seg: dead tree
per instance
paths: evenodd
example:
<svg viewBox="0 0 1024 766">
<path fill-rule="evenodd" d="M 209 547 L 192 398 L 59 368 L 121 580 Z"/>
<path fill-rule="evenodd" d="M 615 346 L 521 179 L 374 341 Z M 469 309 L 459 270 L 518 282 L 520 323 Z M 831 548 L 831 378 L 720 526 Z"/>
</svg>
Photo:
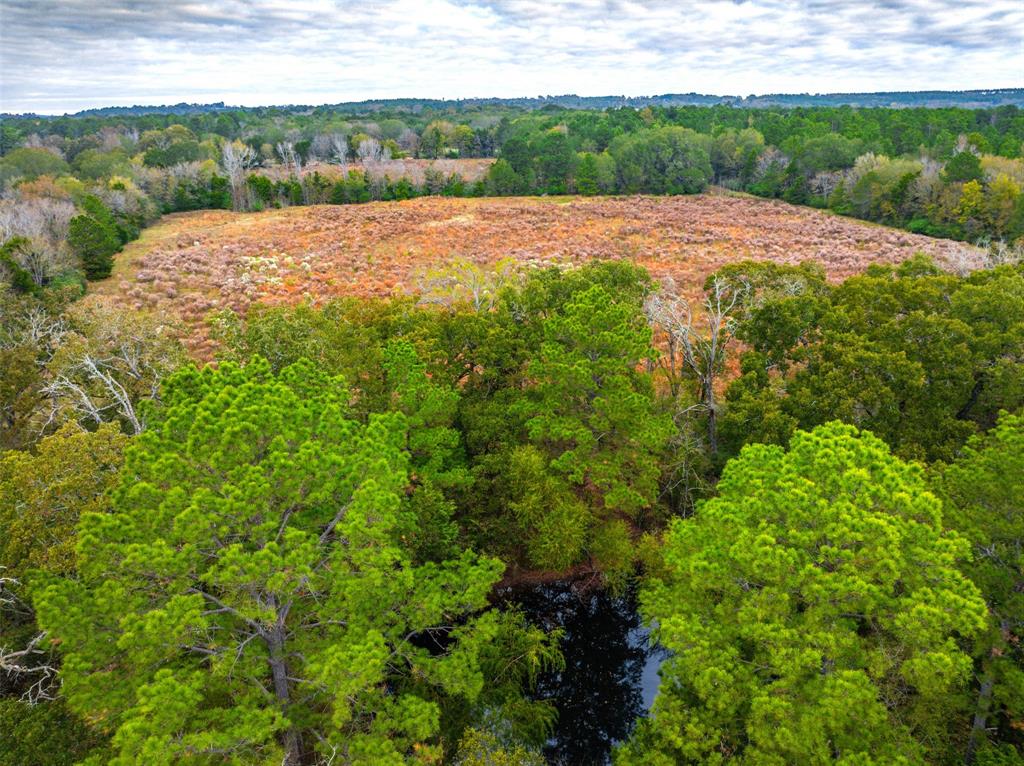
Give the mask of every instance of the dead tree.
<svg viewBox="0 0 1024 766">
<path fill-rule="evenodd" d="M 695 310 L 690 301 L 681 295 L 670 277 L 661 290 L 651 295 L 646 302 L 645 311 L 650 322 L 664 333 L 668 349 L 661 362 L 666 371 L 672 397 L 678 399 L 684 379 L 691 378 L 696 384 L 697 404 L 687 408 L 686 413 L 695 409 L 706 412 L 708 446 L 712 454 L 718 451 L 717 434 L 718 403 L 716 399 L 716 383 L 724 368 L 727 350 L 734 339 L 737 325 L 736 314 L 749 287 L 744 283 L 737 285 L 715 276 L 699 309 Z"/>
<path fill-rule="evenodd" d="M 46 637 L 46 632 L 39 632 L 19 648 L 12 648 L 0 642 L 0 673 L 6 681 L 12 681 L 16 688 L 25 688 L 22 699 L 31 704 L 53 699 L 59 685 L 58 670 L 52 659 L 51 652 L 41 647 Z M 20 583 L 14 578 L 0 576 L 0 613 L 5 612 L 17 619 L 24 619 L 31 616 L 32 611 L 14 591 Z"/>
<path fill-rule="evenodd" d="M 234 210 L 242 210 L 246 205 L 245 185 L 246 179 L 246 171 L 255 165 L 256 159 L 256 152 L 250 147 L 239 141 L 224 142 L 222 149 L 222 165 L 228 177 L 232 192 L 232 201 Z"/>
</svg>

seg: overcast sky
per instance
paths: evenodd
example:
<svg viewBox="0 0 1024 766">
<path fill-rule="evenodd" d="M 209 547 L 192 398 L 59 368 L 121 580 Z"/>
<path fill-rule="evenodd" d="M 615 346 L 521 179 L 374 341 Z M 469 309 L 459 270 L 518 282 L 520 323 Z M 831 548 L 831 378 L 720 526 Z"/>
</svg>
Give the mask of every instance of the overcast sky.
<svg viewBox="0 0 1024 766">
<path fill-rule="evenodd" d="M 336 102 L 369 98 L 645 94 L 675 92 L 745 95 L 753 93 L 995 88 L 1024 86 L 1024 0 L 882 0 L 878 2 L 752 0 L 748 2 L 665 0 L 364 0 L 355 3 L 332 0 L 204 0 L 0 0 L 0 111 L 58 113 L 96 106 L 220 101 L 240 105 Z"/>
</svg>

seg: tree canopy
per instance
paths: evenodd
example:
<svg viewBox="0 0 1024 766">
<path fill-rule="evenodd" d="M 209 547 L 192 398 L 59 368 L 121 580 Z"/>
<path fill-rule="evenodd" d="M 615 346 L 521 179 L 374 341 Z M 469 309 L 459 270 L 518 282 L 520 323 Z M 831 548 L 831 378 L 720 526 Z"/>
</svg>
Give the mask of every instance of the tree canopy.
<svg viewBox="0 0 1024 766">
<path fill-rule="evenodd" d="M 303 362 L 275 373 L 258 357 L 243 368 L 227 362 L 216 369 L 184 370 L 167 381 L 161 415 L 127 450 L 125 471 L 108 513 L 83 513 L 79 534 L 79 579 L 53 580 L 36 598 L 40 624 L 60 642 L 64 658 L 64 692 L 71 706 L 112 734 L 110 763 L 206 763 L 212 758 L 258 763 L 303 763 L 307 752 L 340 753 L 350 763 L 428 762 L 436 753 L 440 694 L 474 697 L 482 692 L 481 649 L 498 631 L 495 617 L 465 618 L 480 607 L 502 568 L 497 561 L 466 552 L 453 559 L 414 566 L 396 533 L 410 463 L 404 447 L 406 418 L 398 413 L 374 416 L 364 426 L 348 417 L 346 385 Z M 448 630 L 448 649 L 434 655 L 415 640 L 433 630 Z"/>
<path fill-rule="evenodd" d="M 673 654 L 661 668 L 662 682 L 651 720 L 642 722 L 635 740 L 618 755 L 622 764 L 721 763 L 925 763 L 935 708 L 968 679 L 972 661 L 956 640 L 977 635 L 985 626 L 986 607 L 977 589 L 957 567 L 970 554 L 967 539 L 943 529 L 941 500 L 929 491 L 922 468 L 895 458 L 881 439 L 847 425 L 831 423 L 793 435 L 788 451 L 769 445 L 749 445 L 726 467 L 715 498 L 700 505 L 693 517 L 672 522 L 656 570 L 642 594 L 643 612 L 656 626 L 657 639 Z"/>
</svg>

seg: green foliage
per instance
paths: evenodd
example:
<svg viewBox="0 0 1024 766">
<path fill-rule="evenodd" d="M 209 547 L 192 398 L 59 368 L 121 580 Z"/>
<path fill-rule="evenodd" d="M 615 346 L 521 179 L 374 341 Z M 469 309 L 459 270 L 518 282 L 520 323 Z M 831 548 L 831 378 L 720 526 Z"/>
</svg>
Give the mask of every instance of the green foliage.
<svg viewBox="0 0 1024 766">
<path fill-rule="evenodd" d="M 983 177 L 980 158 L 971 151 L 964 150 L 954 155 L 946 164 L 943 173 L 945 180 L 952 182 L 959 182 L 980 181 Z"/>
<path fill-rule="evenodd" d="M 4 766 L 33 766 L 37 764 L 49 766 L 74 766 L 103 745 L 105 740 L 70 712 L 61 700 L 32 705 L 16 699 L 0 697 L 0 719 L 3 723 L 3 728 L 0 732 L 0 763 Z"/>
<path fill-rule="evenodd" d="M 0 273 L 6 272 L 11 288 L 18 293 L 34 295 L 38 293 L 38 286 L 29 271 L 21 266 L 16 257 L 19 252 L 31 247 L 30 241 L 23 237 L 12 237 L 0 245 Z"/>
<path fill-rule="evenodd" d="M 68 243 L 77 256 L 81 259 L 87 279 L 92 280 L 104 279 L 110 276 L 113 266 L 113 256 L 120 250 L 121 244 L 115 230 L 108 225 L 88 215 L 80 215 L 71 219 L 69 226 Z"/>
<path fill-rule="evenodd" d="M 0 400 L 0 450 L 29 448 L 41 436 L 39 426 L 34 417 L 41 403 L 47 363 L 62 331 L 58 318 L 70 303 L 81 296 L 77 285 L 62 287 L 54 285 L 48 289 L 31 295 L 0 289 Z"/>
<path fill-rule="evenodd" d="M 95 433 L 83 432 L 69 425 L 39 442 L 35 452 L 11 450 L 0 454 L 0 545 L 0 577 L 11 580 L 0 585 L 0 652 L 23 650 L 40 634 L 31 610 L 26 607 L 34 581 L 47 574 L 72 575 L 75 571 L 75 530 L 80 514 L 106 510 L 107 494 L 116 479 L 126 438 L 113 426 L 103 426 Z M 28 704 L 21 696 L 32 693 L 34 685 L 47 689 L 47 673 L 33 669 L 54 663 L 45 643 L 14 663 L 21 671 L 0 673 L 0 720 L 5 721 L 0 737 L 0 764 L 74 763 L 103 740 L 57 699 Z"/>
<path fill-rule="evenodd" d="M 488 170 L 486 181 L 487 194 L 494 196 L 507 196 L 516 194 L 522 191 L 523 184 L 522 179 L 507 160 L 500 158 Z"/>
<path fill-rule="evenodd" d="M 242 368 L 227 362 L 214 369 L 180 371 L 166 385 L 159 420 L 132 442 L 111 513 L 84 513 L 79 528 L 79 579 L 54 579 L 35 599 L 41 625 L 59 640 L 64 658 L 64 692 L 72 709 L 87 714 L 112 736 L 117 763 L 206 763 L 215 754 L 248 763 L 300 763 L 306 753 L 344 747 L 351 763 L 426 762 L 437 754 L 438 700 L 448 695 L 473 699 L 484 689 L 480 655 L 502 629 L 494 615 L 465 620 L 466 615 L 482 607 L 502 565 L 467 552 L 442 562 L 414 565 L 399 538 L 401 498 L 407 485 L 406 417 L 398 413 L 371 417 L 365 426 L 347 416 L 348 387 L 304 361 L 275 373 L 258 357 Z M 454 621 L 462 625 L 450 631 L 447 650 L 431 654 L 412 638 Z"/>
<path fill-rule="evenodd" d="M 68 173 L 70 169 L 66 161 L 57 154 L 46 149 L 22 147 L 11 150 L 0 159 L 0 181 L 13 177 L 21 177 L 31 180 L 43 175 L 59 176 Z"/>
<path fill-rule="evenodd" d="M 505 298 L 509 307 L 537 319 L 513 326 L 525 347 L 536 350 L 496 381 L 486 369 L 480 379 L 466 384 L 468 442 L 475 451 L 477 444 L 489 444 L 478 457 L 475 470 L 478 480 L 499 469 L 490 495 L 505 496 L 533 565 L 560 570 L 580 561 L 587 552 L 607 575 L 621 574 L 631 567 L 626 524 L 637 524 L 656 499 L 659 472 L 657 454 L 667 438 L 668 424 L 656 411 L 649 378 L 638 370 L 642 359 L 651 354 L 651 334 L 642 314 L 636 271 L 610 264 L 565 274 L 549 273 L 535 277 Z M 611 282 L 620 280 L 634 291 L 615 292 Z M 502 361 L 505 366 L 516 360 L 514 355 Z M 531 382 L 525 389 L 515 382 L 520 380 Z"/>
<path fill-rule="evenodd" d="M 460 742 L 459 755 L 455 763 L 459 766 L 544 766 L 545 762 L 540 753 L 527 749 L 520 745 L 507 746 L 495 735 L 489 732 L 470 728 Z"/>
<path fill-rule="evenodd" d="M 64 575 L 75 572 L 75 529 L 82 513 L 102 513 L 121 464 L 121 455 L 127 439 L 114 424 L 103 424 L 96 432 L 87 432 L 68 424 L 52 435 L 41 440 L 33 452 L 14 450 L 0 453 L 0 526 L 6 531 L 0 542 L 0 567 L 6 576 L 22 579 L 33 569 Z"/>
<path fill-rule="evenodd" d="M 703 191 L 712 178 L 712 168 L 710 160 L 711 141 L 709 137 L 685 128 L 667 127 L 638 132 L 619 137 L 611 146 L 610 153 L 616 163 L 620 190 L 626 193 L 691 194 Z"/>
<path fill-rule="evenodd" d="M 642 590 L 643 613 L 655 626 L 656 638 L 673 654 L 661 668 L 662 681 L 651 719 L 642 722 L 631 743 L 617 754 L 620 764 L 723 763 L 922 763 L 929 759 L 928 747 L 947 724 L 949 697 L 967 680 L 972 663 L 956 641 L 980 633 L 986 622 L 984 601 L 957 567 L 970 551 L 966 539 L 942 530 L 941 501 L 928 491 L 921 468 L 894 458 L 880 439 L 845 425 L 833 423 L 794 435 L 788 453 L 776 446 L 752 445 L 726 467 L 715 498 L 701 505 L 692 518 L 675 521 L 667 534 L 658 573 Z"/>
<path fill-rule="evenodd" d="M 1024 724 L 1024 653 L 1021 648 L 1024 635 L 1024 466 L 1024 416 L 1003 413 L 995 427 L 985 435 L 972 438 L 951 465 L 937 467 L 936 486 L 948 500 L 947 523 L 971 541 L 975 557 L 966 571 L 985 597 L 989 612 L 989 628 L 978 640 L 979 687 L 976 691 L 975 713 L 982 716 L 981 726 L 975 728 L 972 749 L 981 748 L 989 736 L 1024 747 L 1021 729 Z"/>
<path fill-rule="evenodd" d="M 152 167 L 168 167 L 184 163 L 200 161 L 207 158 L 207 153 L 197 141 L 188 139 L 181 141 L 176 141 L 164 147 L 154 146 L 148 149 L 143 156 L 143 164 Z"/>
<path fill-rule="evenodd" d="M 758 441 L 784 444 L 793 427 L 809 428 L 835 418 L 871 430 L 892 445 L 897 454 L 908 458 L 947 459 L 979 427 L 991 427 L 999 410 L 1024 405 L 1024 388 L 1020 384 L 1024 354 L 1024 272 L 1007 266 L 962 277 L 939 273 L 927 259 L 914 259 L 895 269 L 879 266 L 828 291 L 821 285 L 811 292 L 771 291 L 745 318 L 738 334 L 752 349 L 742 357 L 743 375 L 729 387 L 721 429 L 723 440 L 735 452 L 740 444 Z"/>
<path fill-rule="evenodd" d="M 96 149 L 86 149 L 78 154 L 75 158 L 73 164 L 77 176 L 85 179 L 98 180 L 118 175 L 127 175 L 130 171 L 130 164 L 128 155 L 122 149 L 117 149 L 107 152 Z"/>
<path fill-rule="evenodd" d="M 31 444 L 34 438 L 31 420 L 39 401 L 39 391 L 42 386 L 42 372 L 37 364 L 39 349 L 34 344 L 25 343 L 7 347 L 0 347 L 0 449 L 20 448 Z"/>
</svg>

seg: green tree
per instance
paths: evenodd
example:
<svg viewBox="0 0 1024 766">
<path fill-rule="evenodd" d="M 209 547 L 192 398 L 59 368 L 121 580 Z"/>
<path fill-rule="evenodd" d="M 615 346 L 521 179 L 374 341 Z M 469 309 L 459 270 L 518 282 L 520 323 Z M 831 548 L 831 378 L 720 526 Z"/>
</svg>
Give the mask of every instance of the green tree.
<svg viewBox="0 0 1024 766">
<path fill-rule="evenodd" d="M 41 440 L 33 452 L 14 450 L 0 453 L 0 524 L 6 532 L 0 542 L 0 565 L 6 576 L 24 578 L 32 569 L 68 575 L 75 571 L 75 529 L 81 514 L 102 512 L 122 461 L 121 456 L 128 439 L 115 424 L 103 424 L 94 432 L 84 431 L 68 423 L 55 433 Z"/>
<path fill-rule="evenodd" d="M 872 431 L 907 459 L 948 460 L 975 430 L 992 426 L 1000 409 L 1015 410 L 1024 404 L 1024 387 L 1020 383 L 1024 360 L 1024 274 L 1011 267 L 982 270 L 963 278 L 940 272 L 927 258 L 914 258 L 896 268 L 879 266 L 834 288 L 805 293 L 774 290 L 742 321 L 738 336 L 752 348 L 741 359 L 742 376 L 730 386 L 721 430 L 725 446 L 760 441 L 784 443 L 793 427 L 810 428 L 835 418 Z"/>
<path fill-rule="evenodd" d="M 83 514 L 79 529 L 79 579 L 57 579 L 37 593 L 39 623 L 61 642 L 65 694 L 72 709 L 87 714 L 112 736 L 113 763 L 179 764 L 231 759 L 237 762 L 298 765 L 313 753 L 340 754 L 349 763 L 427 762 L 438 756 L 439 701 L 446 695 L 475 698 L 484 687 L 479 652 L 499 632 L 500 620 L 494 613 L 467 620 L 465 615 L 481 608 L 503 565 L 466 552 L 451 560 L 415 566 L 399 538 L 401 498 L 408 481 L 404 415 L 397 413 L 372 417 L 365 426 L 347 417 L 348 387 L 304 361 L 274 374 L 259 357 L 244 368 L 226 362 L 216 369 L 183 370 L 166 383 L 159 420 L 132 442 L 111 512 Z M 445 651 L 432 653 L 413 638 L 452 624 Z"/>
<path fill-rule="evenodd" d="M 942 529 L 941 501 L 928 491 L 921 467 L 895 459 L 881 440 L 846 425 L 833 423 L 794 436 L 788 453 L 775 446 L 751 445 L 725 467 L 717 498 L 698 506 L 695 516 L 672 523 L 654 575 L 642 591 L 642 609 L 660 643 L 673 653 L 661 669 L 662 681 L 651 719 L 643 721 L 630 744 L 617 755 L 619 764 L 724 763 L 877 764 L 924 763 L 928 755 L 922 741 L 946 729 L 946 701 L 968 676 L 972 662 L 955 640 L 975 635 L 985 626 L 985 602 L 957 565 L 970 551 L 966 540 Z"/>
<path fill-rule="evenodd" d="M 48 574 L 69 575 L 75 574 L 75 529 L 81 513 L 104 512 L 122 461 L 122 451 L 128 439 L 114 425 L 104 425 L 94 432 L 86 432 L 68 425 L 38 443 L 34 452 L 15 450 L 0 453 L 0 548 L 0 718 L 5 722 L 0 737 L 0 764 L 71 763 L 85 757 L 89 749 L 101 745 L 104 738 L 93 732 L 56 697 L 53 651 L 40 632 L 28 603 L 34 581 Z"/>
<path fill-rule="evenodd" d="M 469 729 L 460 741 L 459 754 L 455 762 L 456 766 L 545 766 L 545 761 L 541 754 L 517 744 L 509 745 L 505 743 L 497 736 L 485 730 Z"/>
<path fill-rule="evenodd" d="M 988 739 L 1007 741 L 1018 748 L 1024 746 L 1024 652 L 1021 645 L 1024 640 L 1024 479 L 1024 415 L 1004 413 L 993 430 L 970 441 L 951 465 L 938 467 L 937 486 L 948 502 L 947 523 L 970 540 L 975 556 L 966 571 L 980 589 L 988 604 L 989 625 L 978 641 L 978 680 L 972 727 L 967 746 L 967 763 L 972 762 L 986 748 Z"/>
<path fill-rule="evenodd" d="M 31 180 L 43 175 L 59 176 L 68 173 L 70 169 L 62 157 L 47 149 L 23 147 L 11 150 L 0 159 L 0 180 L 11 178 L 21 177 Z"/>
<path fill-rule="evenodd" d="M 596 158 L 594 154 L 588 152 L 580 155 L 577 163 L 575 177 L 575 185 L 577 193 L 587 196 L 592 196 L 597 194 L 599 190 L 598 177 L 598 166 Z"/>
<path fill-rule="evenodd" d="M 713 176 L 710 158 L 711 138 L 686 128 L 666 127 L 652 129 L 622 136 L 614 141 L 609 151 L 616 161 L 620 188 L 627 193 L 644 192 L 658 194 L 691 194 L 703 191 Z"/>
<path fill-rule="evenodd" d="M 68 710 L 63 700 L 59 699 L 38 704 L 31 705 L 17 699 L 0 697 L 0 719 L 4 724 L 0 734 L 0 764 L 7 766 L 25 766 L 39 764 L 50 766 L 73 766 L 83 761 L 94 749 L 102 747 L 105 741 Z"/>
<path fill-rule="evenodd" d="M 531 150 L 534 151 L 538 191 L 551 194 L 563 194 L 567 191 L 569 179 L 572 177 L 577 158 L 566 132 L 557 128 L 545 132 L 531 143 Z"/>
<path fill-rule="evenodd" d="M 629 566 L 629 529 L 655 501 L 660 470 L 656 458 L 671 431 L 667 420 L 655 412 L 653 390 L 649 378 L 638 371 L 641 361 L 652 356 L 651 332 L 637 303 L 619 297 L 597 284 L 571 298 L 560 312 L 544 320 L 540 355 L 529 363 L 528 375 L 537 382 L 519 408 L 526 417 L 525 426 L 531 446 L 521 449 L 513 458 L 512 470 L 520 482 L 519 498 L 514 507 L 526 527 L 537 533 L 533 540 L 535 564 L 558 568 L 577 562 L 582 550 L 587 550 L 610 575 Z"/>
<path fill-rule="evenodd" d="M 110 276 L 113 266 L 113 257 L 120 249 L 121 245 L 116 230 L 88 215 L 80 215 L 70 219 L 68 235 L 68 242 L 75 254 L 81 259 L 86 276 L 89 280 L 105 279 Z"/>
<path fill-rule="evenodd" d="M 946 164 L 943 170 L 943 178 L 948 182 L 958 182 L 981 181 L 983 177 L 980 158 L 972 152 L 965 150 L 954 155 Z"/>
<path fill-rule="evenodd" d="M 31 249 L 31 243 L 26 237 L 13 237 L 0 244 L 0 274 L 6 276 L 12 289 L 18 293 L 34 295 L 38 293 L 39 287 L 34 280 L 31 272 L 20 265 L 17 256 L 22 253 Z"/>
<path fill-rule="evenodd" d="M 488 170 L 485 182 L 488 194 L 494 196 L 508 196 L 522 193 L 523 180 L 506 159 L 498 159 Z"/>
</svg>

